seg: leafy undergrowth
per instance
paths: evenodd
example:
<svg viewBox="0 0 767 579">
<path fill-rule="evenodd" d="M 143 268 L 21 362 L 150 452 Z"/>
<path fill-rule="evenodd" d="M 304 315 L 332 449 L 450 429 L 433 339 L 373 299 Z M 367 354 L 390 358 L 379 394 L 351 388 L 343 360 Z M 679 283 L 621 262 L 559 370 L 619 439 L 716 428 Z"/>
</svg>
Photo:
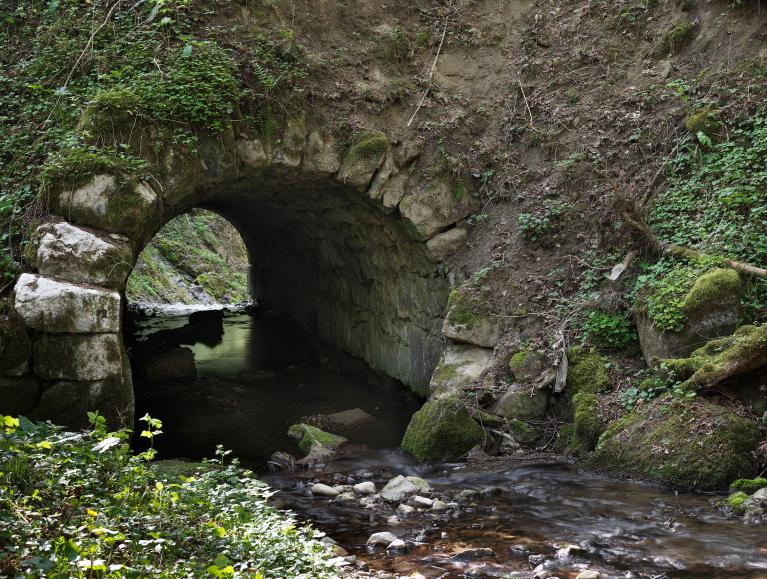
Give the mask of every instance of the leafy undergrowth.
<svg viewBox="0 0 767 579">
<path fill-rule="evenodd" d="M 248 259 L 247 251 L 237 230 L 226 220 L 213 212 L 202 210 L 194 210 L 172 220 L 159 232 L 142 252 L 128 281 L 126 293 L 130 301 L 156 303 L 199 303 L 201 295 L 215 303 L 238 303 L 249 299 L 247 276 Z"/>
<path fill-rule="evenodd" d="M 229 466 L 222 465 L 226 452 L 219 450 L 220 461 L 204 463 L 191 477 L 162 474 L 149 463 L 155 451 L 132 455 L 128 442 L 130 431 L 107 432 L 102 416 L 90 415 L 95 427 L 91 432 L 70 433 L 48 423 L 33 423 L 24 418 L 0 417 L 0 575 L 52 577 L 231 577 L 235 576 L 328 578 L 339 575 L 330 553 L 311 528 L 298 526 L 289 516 L 266 504 L 272 492 L 249 472 L 237 467 L 236 460 Z M 151 439 L 160 433 L 161 421 L 147 417 L 143 436 Z"/>
</svg>

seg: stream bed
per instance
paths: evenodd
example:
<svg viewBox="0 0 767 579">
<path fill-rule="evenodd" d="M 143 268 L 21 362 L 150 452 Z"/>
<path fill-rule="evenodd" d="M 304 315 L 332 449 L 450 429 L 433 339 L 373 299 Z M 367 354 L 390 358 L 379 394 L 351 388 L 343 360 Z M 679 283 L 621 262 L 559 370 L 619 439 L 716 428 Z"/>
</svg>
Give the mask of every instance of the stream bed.
<svg viewBox="0 0 767 579">
<path fill-rule="evenodd" d="M 136 377 L 137 417 L 147 412 L 165 422 L 157 446 L 162 458 L 198 458 L 211 455 L 221 443 L 279 493 L 274 498 L 337 541 L 359 565 L 406 577 L 418 573 L 424 577 L 573 577 L 585 569 L 598 571 L 602 577 L 767 577 L 767 537 L 760 528 L 748 527 L 714 509 L 712 495 L 677 493 L 653 486 L 599 477 L 583 471 L 560 456 L 538 455 L 486 458 L 459 464 L 422 466 L 396 448 L 409 419 L 420 403 L 402 384 L 374 372 L 359 360 L 299 336 L 269 316 L 239 312 L 194 315 L 190 310 L 180 309 L 133 321 L 128 339 Z M 286 433 L 289 426 L 305 416 L 343 411 L 358 407 L 373 415 L 376 421 L 341 431 L 351 442 L 318 470 L 268 471 L 267 460 L 274 451 L 297 453 Z M 371 480 L 379 490 L 396 475 L 413 475 L 425 479 L 432 488 L 427 496 L 445 501 L 446 510 L 415 509 L 405 514 L 397 503 L 380 502 L 366 508 L 357 500 L 347 501 L 311 495 L 312 484 L 349 485 Z M 192 350 L 195 376 L 149 376 L 146 370 L 157 359 L 181 347 Z M 404 549 L 371 548 L 365 544 L 370 534 L 386 531 L 405 541 Z"/>
</svg>

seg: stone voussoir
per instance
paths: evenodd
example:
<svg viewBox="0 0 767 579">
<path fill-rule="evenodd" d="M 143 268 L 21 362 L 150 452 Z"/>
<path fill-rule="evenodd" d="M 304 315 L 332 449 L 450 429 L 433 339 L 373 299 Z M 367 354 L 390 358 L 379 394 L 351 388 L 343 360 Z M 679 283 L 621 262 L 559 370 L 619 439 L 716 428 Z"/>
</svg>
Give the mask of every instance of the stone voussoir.
<svg viewBox="0 0 767 579">
<path fill-rule="evenodd" d="M 22 273 L 15 287 L 15 308 L 26 326 L 46 333 L 115 333 L 120 331 L 121 298 L 117 292 L 95 287 L 91 287 L 58 281 L 44 276 Z"/>
<path fill-rule="evenodd" d="M 105 234 L 101 236 L 63 221 L 47 223 L 37 228 L 38 239 L 35 264 L 38 272 L 44 276 L 69 280 L 73 282 L 101 285 L 118 288 L 123 285 L 131 269 L 131 253 L 127 238 L 116 234 Z"/>
</svg>

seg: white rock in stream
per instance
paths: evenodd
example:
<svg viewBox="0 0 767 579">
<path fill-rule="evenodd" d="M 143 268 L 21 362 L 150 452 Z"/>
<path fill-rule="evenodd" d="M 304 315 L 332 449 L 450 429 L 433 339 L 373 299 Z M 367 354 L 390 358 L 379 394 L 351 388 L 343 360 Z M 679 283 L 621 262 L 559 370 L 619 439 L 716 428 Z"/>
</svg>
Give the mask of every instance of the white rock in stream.
<svg viewBox="0 0 767 579">
<path fill-rule="evenodd" d="M 406 551 L 407 547 L 406 542 L 401 539 L 396 539 L 389 544 L 386 549 L 388 551 Z"/>
<path fill-rule="evenodd" d="M 317 496 L 332 497 L 337 497 L 341 492 L 337 489 L 321 483 L 318 483 L 313 485 L 310 489 L 313 495 Z"/>
<path fill-rule="evenodd" d="M 360 495 L 370 495 L 375 494 L 376 490 L 375 484 L 371 481 L 366 481 L 354 485 L 353 488 L 354 492 Z"/>
<path fill-rule="evenodd" d="M 412 476 L 406 477 L 399 475 L 388 482 L 380 494 L 383 499 L 390 502 L 401 502 L 410 496 L 419 492 L 425 493 L 431 491 L 427 482 L 421 478 Z"/>
<path fill-rule="evenodd" d="M 367 541 L 366 545 L 379 546 L 387 546 L 389 545 L 398 539 L 393 533 L 389 532 L 378 532 L 371 535 Z"/>
<path fill-rule="evenodd" d="M 415 512 L 415 508 L 409 505 L 405 504 L 401 504 L 397 509 L 397 512 L 401 514 L 406 516 L 410 515 Z"/>
<path fill-rule="evenodd" d="M 598 571 L 590 570 L 584 570 L 579 573 L 576 577 L 576 579 L 600 579 L 601 575 Z"/>
<path fill-rule="evenodd" d="M 416 496 L 411 499 L 414 507 L 427 509 L 433 507 L 434 500 L 426 497 L 420 496 Z"/>
</svg>

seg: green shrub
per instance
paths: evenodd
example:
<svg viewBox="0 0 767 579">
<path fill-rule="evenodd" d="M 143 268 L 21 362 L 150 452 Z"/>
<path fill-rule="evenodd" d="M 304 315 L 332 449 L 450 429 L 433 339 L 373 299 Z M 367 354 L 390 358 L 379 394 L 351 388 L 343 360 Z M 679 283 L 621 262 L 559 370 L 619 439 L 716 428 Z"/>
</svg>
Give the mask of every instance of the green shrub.
<svg viewBox="0 0 767 579">
<path fill-rule="evenodd" d="M 167 474 L 147 466 L 154 452 L 133 455 L 128 445 L 130 431 L 106 432 L 103 418 L 91 413 L 95 430 L 74 435 L 47 423 L 33 423 L 23 418 L 0 417 L 0 542 L 4 547 L 4 574 L 58 577 L 231 577 L 235 575 L 330 578 L 339 575 L 331 561 L 331 554 L 310 527 L 297 526 L 294 519 L 266 504 L 271 493 L 265 485 L 235 463 L 223 467 L 224 451 L 219 450 L 220 462 L 204 465 L 191 477 Z M 150 440 L 160 433 L 161 422 L 146 416 L 147 427 L 141 435 Z"/>
<path fill-rule="evenodd" d="M 637 336 L 633 320 L 625 315 L 593 310 L 587 313 L 582 328 L 583 339 L 598 347 L 622 350 L 634 346 L 637 342 Z"/>
<path fill-rule="evenodd" d="M 560 227 L 561 223 L 559 219 L 562 215 L 569 207 L 566 203 L 549 201 L 545 203 L 533 213 L 522 213 L 518 214 L 517 218 L 520 234 L 530 241 L 535 241 L 546 235 L 553 233 Z"/>
</svg>

